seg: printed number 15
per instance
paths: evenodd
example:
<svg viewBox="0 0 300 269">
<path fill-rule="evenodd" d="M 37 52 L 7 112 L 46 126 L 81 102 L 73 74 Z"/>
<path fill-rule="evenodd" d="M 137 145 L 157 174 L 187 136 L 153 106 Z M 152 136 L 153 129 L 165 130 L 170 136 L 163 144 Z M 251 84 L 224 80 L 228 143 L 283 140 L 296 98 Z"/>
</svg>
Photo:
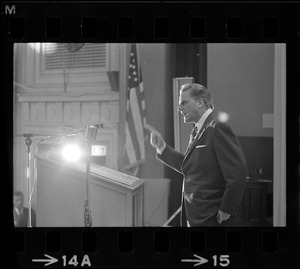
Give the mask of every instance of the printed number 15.
<svg viewBox="0 0 300 269">
<path fill-rule="evenodd" d="M 220 255 L 219 258 L 219 265 L 223 267 L 227 267 L 230 264 L 229 255 Z M 218 257 L 219 256 L 215 255 L 212 257 L 214 261 L 214 266 L 218 266 Z"/>
</svg>

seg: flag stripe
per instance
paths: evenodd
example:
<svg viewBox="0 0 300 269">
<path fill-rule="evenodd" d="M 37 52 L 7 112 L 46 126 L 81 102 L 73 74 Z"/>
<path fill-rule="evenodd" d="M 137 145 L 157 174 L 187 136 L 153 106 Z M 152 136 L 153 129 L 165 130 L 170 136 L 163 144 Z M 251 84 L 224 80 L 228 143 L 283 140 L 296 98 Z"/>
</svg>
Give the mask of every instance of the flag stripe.
<svg viewBox="0 0 300 269">
<path fill-rule="evenodd" d="M 145 155 L 144 148 L 144 135 L 142 121 L 141 114 L 139 113 L 140 111 L 138 99 L 136 93 L 139 92 L 135 90 L 137 89 L 132 89 L 130 92 L 130 99 L 132 112 L 135 129 L 136 135 L 137 133 L 137 138 L 139 145 L 140 153 L 140 157 L 143 159 Z"/>
<path fill-rule="evenodd" d="M 144 93 L 144 90 L 143 83 L 144 82 L 140 81 L 140 85 L 139 86 L 141 94 L 142 93 Z"/>
<path fill-rule="evenodd" d="M 139 145 L 138 138 L 138 134 L 136 132 L 134 124 L 131 124 L 134 122 L 131 111 L 131 107 L 130 109 L 130 112 L 128 116 L 129 121 L 128 126 L 129 134 L 131 137 L 131 142 L 135 151 L 136 159 L 137 160 L 139 160 L 141 155 Z"/>
<path fill-rule="evenodd" d="M 144 93 L 139 90 L 140 91 L 137 91 L 138 99 L 139 100 L 140 100 L 139 104 L 141 117 L 143 118 L 146 117 L 146 105 L 145 100 Z M 140 85 L 139 89 L 141 89 L 140 88 L 143 83 L 140 83 Z"/>
<path fill-rule="evenodd" d="M 136 161 L 137 160 L 135 152 L 131 138 L 130 131 L 129 133 L 128 123 L 126 123 L 126 128 L 125 126 L 126 130 L 126 151 L 129 163 L 132 163 Z"/>
<path fill-rule="evenodd" d="M 143 113 L 145 110 L 145 100 L 142 100 L 141 103 Z"/>
<path fill-rule="evenodd" d="M 136 90 L 135 88 L 135 93 L 137 97 L 137 103 L 136 103 L 139 107 L 139 112 L 142 113 L 143 109 L 142 110 L 142 105 L 141 103 L 143 99 L 144 101 L 144 94 L 141 93 L 139 89 L 139 88 L 138 86 Z"/>
</svg>

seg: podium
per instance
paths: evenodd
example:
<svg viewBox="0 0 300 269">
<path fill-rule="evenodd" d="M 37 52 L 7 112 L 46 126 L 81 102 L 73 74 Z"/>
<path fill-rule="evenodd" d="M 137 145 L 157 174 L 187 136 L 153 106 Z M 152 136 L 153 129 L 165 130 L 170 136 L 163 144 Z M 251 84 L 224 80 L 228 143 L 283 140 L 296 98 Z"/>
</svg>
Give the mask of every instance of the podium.
<svg viewBox="0 0 300 269">
<path fill-rule="evenodd" d="M 84 227 L 84 202 L 86 199 L 86 168 L 84 162 L 68 163 L 56 158 L 48 152 L 36 156 L 37 169 L 36 204 L 37 227 Z M 89 202 L 92 218 L 92 227 L 110 227 L 143 226 L 144 180 L 139 178 L 128 175 L 97 164 L 91 163 L 89 183 Z"/>
</svg>

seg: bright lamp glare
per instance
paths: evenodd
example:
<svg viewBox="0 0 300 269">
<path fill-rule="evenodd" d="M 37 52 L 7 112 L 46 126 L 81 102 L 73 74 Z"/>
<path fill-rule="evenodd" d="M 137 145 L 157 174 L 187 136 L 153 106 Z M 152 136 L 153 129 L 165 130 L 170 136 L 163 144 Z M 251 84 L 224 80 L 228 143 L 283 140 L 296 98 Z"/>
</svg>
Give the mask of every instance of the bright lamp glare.
<svg viewBox="0 0 300 269">
<path fill-rule="evenodd" d="M 81 156 L 81 152 L 80 148 L 76 145 L 74 145 L 68 144 L 70 145 L 65 145 L 62 151 L 62 154 L 65 160 L 71 162 L 75 162 L 79 160 Z"/>
<path fill-rule="evenodd" d="M 219 121 L 225 123 L 227 123 L 229 120 L 229 114 L 225 112 L 219 112 L 218 117 Z"/>
</svg>

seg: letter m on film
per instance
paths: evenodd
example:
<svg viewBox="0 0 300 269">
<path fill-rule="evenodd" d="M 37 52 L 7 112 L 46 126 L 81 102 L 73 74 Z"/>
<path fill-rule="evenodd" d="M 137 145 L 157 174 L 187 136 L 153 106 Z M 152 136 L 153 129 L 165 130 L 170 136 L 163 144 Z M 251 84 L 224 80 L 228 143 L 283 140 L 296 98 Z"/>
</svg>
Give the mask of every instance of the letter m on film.
<svg viewBox="0 0 300 269">
<path fill-rule="evenodd" d="M 7 14 L 11 15 L 16 13 L 16 9 L 15 5 L 12 5 L 11 7 L 8 5 L 6 5 L 5 8 L 5 14 Z"/>
</svg>

